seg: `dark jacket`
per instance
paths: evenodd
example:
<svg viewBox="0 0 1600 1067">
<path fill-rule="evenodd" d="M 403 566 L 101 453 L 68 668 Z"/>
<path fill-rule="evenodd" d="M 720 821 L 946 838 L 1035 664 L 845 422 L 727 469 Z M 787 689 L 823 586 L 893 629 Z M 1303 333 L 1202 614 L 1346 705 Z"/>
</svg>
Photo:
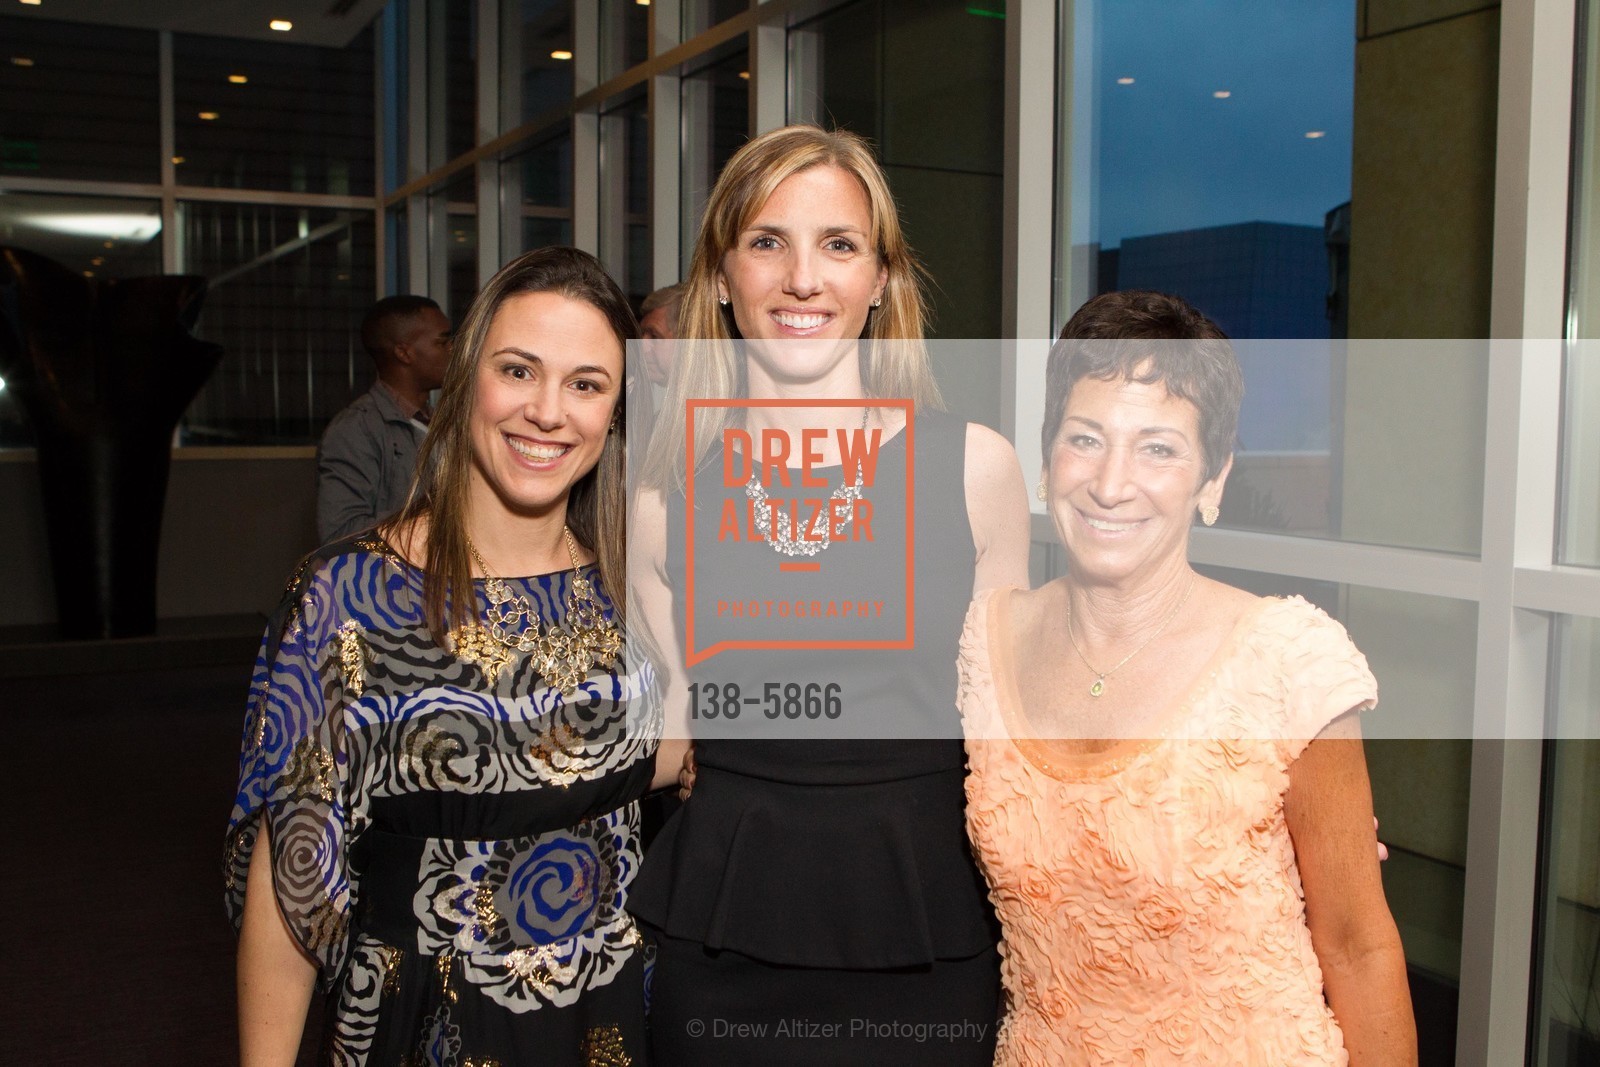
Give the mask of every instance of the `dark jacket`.
<svg viewBox="0 0 1600 1067">
<path fill-rule="evenodd" d="M 415 472 L 418 447 L 425 430 L 399 405 L 389 388 L 379 382 L 338 414 L 329 425 L 318 448 L 317 526 L 319 538 L 325 543 L 362 531 L 397 511 L 406 501 Z"/>
</svg>

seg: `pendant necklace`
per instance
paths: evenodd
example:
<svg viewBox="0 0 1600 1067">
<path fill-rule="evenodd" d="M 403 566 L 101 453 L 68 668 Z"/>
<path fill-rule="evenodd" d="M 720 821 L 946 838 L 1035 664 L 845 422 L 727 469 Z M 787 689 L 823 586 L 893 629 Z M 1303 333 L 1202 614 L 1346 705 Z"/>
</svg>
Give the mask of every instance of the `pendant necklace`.
<svg viewBox="0 0 1600 1067">
<path fill-rule="evenodd" d="M 1097 698 L 1104 693 L 1106 679 L 1126 664 L 1151 644 L 1171 623 L 1186 604 L 1193 590 L 1197 575 L 1193 571 L 1185 594 L 1148 639 L 1108 670 L 1100 671 L 1091 664 L 1073 635 L 1070 594 L 1067 599 L 1066 614 L 1066 624 L 1069 640 L 1082 663 L 1096 676 L 1088 691 L 1090 696 Z"/>
<path fill-rule="evenodd" d="M 744 493 L 754 504 L 754 523 L 756 531 L 780 554 L 788 556 L 814 556 L 831 545 L 831 539 L 805 540 L 795 536 L 789 515 L 781 512 L 776 516 L 777 532 L 773 535 L 771 509 L 768 505 L 768 494 L 760 479 L 758 469 L 753 471 Z M 822 513 L 832 516 L 832 501 L 844 501 L 853 508 L 855 502 L 864 498 L 862 465 L 858 463 L 855 482 L 842 484 L 830 493 L 829 503 Z M 866 430 L 871 409 L 864 406 L 861 424 L 862 432 Z"/>
</svg>

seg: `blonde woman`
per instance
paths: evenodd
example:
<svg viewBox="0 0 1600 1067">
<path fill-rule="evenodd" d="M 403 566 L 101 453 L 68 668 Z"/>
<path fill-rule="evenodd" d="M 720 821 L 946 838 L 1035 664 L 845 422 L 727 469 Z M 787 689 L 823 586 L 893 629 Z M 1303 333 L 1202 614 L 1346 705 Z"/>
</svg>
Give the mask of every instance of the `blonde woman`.
<svg viewBox="0 0 1600 1067">
<path fill-rule="evenodd" d="M 325 1056 L 337 1064 L 573 1064 L 643 1062 L 643 940 L 622 905 L 639 860 L 637 802 L 654 775 L 655 731 L 636 714 L 653 673 L 630 659 L 623 646 L 624 342 L 637 328 L 623 295 L 587 253 L 555 247 L 519 257 L 492 278 L 467 314 L 420 457 L 420 481 L 404 511 L 375 530 L 321 549 L 302 565 L 269 629 L 254 676 L 226 862 L 229 910 L 240 927 L 238 983 L 243 1064 L 293 1064 L 314 984 L 332 992 Z"/>
<path fill-rule="evenodd" d="M 684 732 L 692 683 L 740 678 L 752 693 L 774 674 L 815 682 L 844 678 L 840 721 L 913 723 L 917 738 L 879 734 L 871 740 L 697 736 L 695 790 L 653 846 L 630 905 L 652 927 L 658 950 L 651 1002 L 651 1042 L 656 1064 L 990 1063 L 999 1006 L 996 928 L 962 830 L 964 761 L 955 706 L 955 655 L 962 616 L 973 589 L 1026 580 L 1026 494 L 1013 450 L 999 434 L 944 415 L 923 344 L 925 310 L 917 262 L 904 239 L 884 176 L 864 142 L 852 134 L 794 125 L 754 138 L 729 161 L 709 199 L 678 316 L 683 344 L 646 464 L 634 562 L 642 612 L 669 666 L 668 717 Z M 915 648 L 881 653 L 797 650 L 770 657 L 726 652 L 695 672 L 684 672 L 686 403 L 695 397 L 801 401 L 819 406 L 712 409 L 696 423 L 696 469 L 720 470 L 722 428 L 877 432 L 882 444 L 870 501 L 881 530 L 911 530 L 915 536 Z M 812 555 L 822 583 L 867 591 L 904 564 L 904 541 L 836 543 Z M 724 581 L 770 581 L 792 530 L 715 556 Z M 841 491 L 838 445 L 823 444 L 819 470 Z M 914 471 L 917 508 L 908 512 L 903 482 L 908 465 Z M 902 407 L 861 405 L 868 398 L 910 400 L 911 427 Z M 719 501 L 695 500 L 697 511 L 715 516 Z M 716 491 L 742 502 L 745 486 Z"/>
</svg>

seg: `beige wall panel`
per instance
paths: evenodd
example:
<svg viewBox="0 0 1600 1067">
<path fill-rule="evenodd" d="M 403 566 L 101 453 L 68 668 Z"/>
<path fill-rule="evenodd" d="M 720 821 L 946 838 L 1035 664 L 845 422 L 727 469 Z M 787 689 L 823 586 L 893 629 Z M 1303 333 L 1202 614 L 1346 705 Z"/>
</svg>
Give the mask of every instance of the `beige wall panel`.
<svg viewBox="0 0 1600 1067">
<path fill-rule="evenodd" d="M 1358 44 L 1353 158 L 1350 335 L 1354 338 L 1483 338 L 1488 332 L 1494 177 L 1498 11 L 1487 11 Z M 1347 365 L 1342 536 L 1350 539 L 1476 554 L 1479 544 L 1482 502 L 1482 436 L 1487 400 L 1483 356 L 1445 350 L 1396 356 L 1380 346 L 1356 346 Z"/>
<path fill-rule="evenodd" d="M 164 514 L 158 578 L 158 614 L 160 618 L 267 613 L 275 607 L 294 563 L 315 547 L 315 460 L 307 456 L 288 458 L 183 458 L 173 462 Z M 27 454 L 0 463 L 0 554 L 0 626 L 52 624 L 57 617 L 35 461 Z"/>
<path fill-rule="evenodd" d="M 1498 7 L 1498 3 L 1487 3 L 1482 0 L 1366 0 L 1360 5 L 1362 21 L 1361 36 L 1391 33 L 1458 16 Z"/>
<path fill-rule="evenodd" d="M 1492 10 L 1358 44 L 1352 163 L 1352 208 L 1350 337 L 1484 337 L 1488 336 L 1497 91 L 1499 10 Z"/>
</svg>

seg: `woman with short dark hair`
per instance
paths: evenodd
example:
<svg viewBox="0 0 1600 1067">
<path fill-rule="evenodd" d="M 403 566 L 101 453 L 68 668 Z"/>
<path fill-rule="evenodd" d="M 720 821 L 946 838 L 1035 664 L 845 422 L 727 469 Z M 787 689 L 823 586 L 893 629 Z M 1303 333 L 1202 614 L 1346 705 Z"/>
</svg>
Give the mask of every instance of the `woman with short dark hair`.
<svg viewBox="0 0 1600 1067">
<path fill-rule="evenodd" d="M 969 741 L 968 827 L 1002 924 L 1009 1011 L 995 1062 L 1013 1067 L 1070 1064 L 1401 1064 L 1417 1062 L 1404 955 L 1382 891 L 1358 714 L 1376 703 L 1376 682 L 1341 626 L 1301 598 L 1260 598 L 1195 573 L 1186 556 L 1193 517 L 1216 522 L 1231 459 L 1243 386 L 1237 361 L 1221 330 L 1184 301 L 1157 292 L 1098 296 L 1071 318 L 1049 358 L 1040 491 L 1067 555 L 1067 575 L 1036 590 L 1001 590 L 978 596 L 968 616 L 961 659 L 962 708 Z"/>
</svg>

